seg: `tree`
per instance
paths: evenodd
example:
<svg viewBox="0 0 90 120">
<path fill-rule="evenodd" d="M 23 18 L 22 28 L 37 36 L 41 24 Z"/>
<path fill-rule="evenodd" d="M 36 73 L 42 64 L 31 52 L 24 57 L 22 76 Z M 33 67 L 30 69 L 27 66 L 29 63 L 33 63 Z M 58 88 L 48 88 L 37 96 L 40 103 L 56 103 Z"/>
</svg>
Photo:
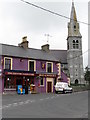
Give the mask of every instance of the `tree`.
<svg viewBox="0 0 90 120">
<path fill-rule="evenodd" d="M 87 82 L 89 82 L 89 86 L 90 84 L 90 68 L 88 68 L 88 65 L 85 69 L 86 71 L 84 77 Z"/>
</svg>

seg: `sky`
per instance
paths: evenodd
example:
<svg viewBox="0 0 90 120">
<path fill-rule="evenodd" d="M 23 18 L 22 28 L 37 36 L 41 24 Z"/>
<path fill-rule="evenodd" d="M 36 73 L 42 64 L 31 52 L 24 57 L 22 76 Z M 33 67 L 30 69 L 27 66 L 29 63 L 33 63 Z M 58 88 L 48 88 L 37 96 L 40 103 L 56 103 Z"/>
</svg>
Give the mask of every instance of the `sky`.
<svg viewBox="0 0 90 120">
<path fill-rule="evenodd" d="M 29 46 L 30 48 L 34 48 L 41 49 L 41 46 L 45 44 L 47 44 L 47 38 L 45 35 L 45 34 L 49 34 L 50 35 L 49 39 L 48 44 L 50 44 L 50 49 L 54 49 L 65 50 L 67 49 L 67 40 L 68 31 L 67 27 L 69 20 L 70 19 L 63 18 L 52 14 L 34 7 L 29 5 L 25 3 L 20 0 L 0 0 L 0 43 L 13 45 L 17 45 L 22 41 L 22 37 L 27 36 L 27 40 L 29 41 Z M 33 3 L 37 5 L 45 8 L 60 14 L 65 16 L 70 17 L 72 2 L 72 0 L 24 0 Z M 74 0 L 74 3 L 76 11 L 78 21 L 80 21 L 88 23 L 88 0 Z M 88 64 L 88 53 L 86 52 L 88 49 L 88 25 L 80 23 L 80 32 L 82 36 L 82 50 L 84 54 L 83 55 L 83 59 L 84 69 Z"/>
</svg>

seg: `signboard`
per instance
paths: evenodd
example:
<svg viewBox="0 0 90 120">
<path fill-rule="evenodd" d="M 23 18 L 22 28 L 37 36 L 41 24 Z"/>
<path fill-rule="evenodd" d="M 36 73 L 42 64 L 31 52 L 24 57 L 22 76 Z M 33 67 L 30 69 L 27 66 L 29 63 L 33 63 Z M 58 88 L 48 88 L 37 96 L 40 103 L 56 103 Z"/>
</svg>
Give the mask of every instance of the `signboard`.
<svg viewBox="0 0 90 120">
<path fill-rule="evenodd" d="M 36 74 L 30 73 L 23 73 L 11 72 L 5 72 L 6 75 L 16 75 L 29 76 L 34 76 Z"/>
</svg>

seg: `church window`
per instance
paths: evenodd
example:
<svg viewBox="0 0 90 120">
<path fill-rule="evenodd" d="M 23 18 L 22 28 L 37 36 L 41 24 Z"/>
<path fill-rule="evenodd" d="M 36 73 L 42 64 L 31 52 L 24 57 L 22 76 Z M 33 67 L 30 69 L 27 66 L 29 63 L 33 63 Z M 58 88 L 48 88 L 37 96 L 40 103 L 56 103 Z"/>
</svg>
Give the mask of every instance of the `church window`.
<svg viewBox="0 0 90 120">
<path fill-rule="evenodd" d="M 76 25 L 74 25 L 74 31 L 76 31 Z"/>
<path fill-rule="evenodd" d="M 67 47 L 69 51 L 69 42 L 67 46 Z"/>
<path fill-rule="evenodd" d="M 76 25 L 74 25 L 74 29 L 76 29 Z"/>
<path fill-rule="evenodd" d="M 79 44 L 78 40 L 73 40 L 73 49 L 78 49 L 79 48 Z"/>
</svg>

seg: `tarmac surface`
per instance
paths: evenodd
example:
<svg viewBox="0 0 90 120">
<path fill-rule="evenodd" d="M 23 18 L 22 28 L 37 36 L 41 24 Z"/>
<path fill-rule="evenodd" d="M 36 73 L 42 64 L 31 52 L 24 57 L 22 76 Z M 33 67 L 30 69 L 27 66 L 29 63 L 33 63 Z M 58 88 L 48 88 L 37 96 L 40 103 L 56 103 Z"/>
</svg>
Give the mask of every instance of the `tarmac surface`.
<svg viewBox="0 0 90 120">
<path fill-rule="evenodd" d="M 13 94 L 6 94 L 2 95 L 2 107 L 0 109 L 2 109 L 2 118 L 88 118 L 88 91 L 85 91 L 81 92 L 77 92 L 70 94 L 58 94 L 52 93 L 30 94 L 23 95 Z"/>
</svg>

